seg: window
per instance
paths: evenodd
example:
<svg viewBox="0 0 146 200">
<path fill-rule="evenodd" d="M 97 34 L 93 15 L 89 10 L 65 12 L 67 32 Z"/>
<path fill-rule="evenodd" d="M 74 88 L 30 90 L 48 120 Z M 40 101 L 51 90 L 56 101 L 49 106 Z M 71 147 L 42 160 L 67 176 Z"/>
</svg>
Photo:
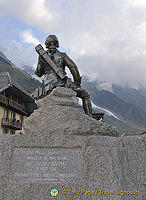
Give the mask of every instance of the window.
<svg viewBox="0 0 146 200">
<path fill-rule="evenodd" d="M 6 108 L 4 111 L 4 119 L 9 119 L 10 112 L 9 114 L 9 112 Z"/>
<path fill-rule="evenodd" d="M 9 129 L 3 129 L 3 133 L 7 134 L 8 132 L 9 134 L 8 130 Z"/>
<path fill-rule="evenodd" d="M 10 130 L 10 134 L 14 135 L 15 133 L 15 131 L 14 130 Z"/>
<path fill-rule="evenodd" d="M 11 120 L 17 119 L 16 118 L 16 114 L 13 112 L 11 112 Z"/>
</svg>

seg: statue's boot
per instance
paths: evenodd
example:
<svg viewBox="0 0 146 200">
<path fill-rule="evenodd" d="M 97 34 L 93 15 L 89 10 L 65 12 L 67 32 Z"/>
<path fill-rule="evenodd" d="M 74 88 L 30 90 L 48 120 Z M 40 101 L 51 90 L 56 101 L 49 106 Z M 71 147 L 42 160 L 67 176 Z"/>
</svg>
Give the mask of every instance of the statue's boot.
<svg viewBox="0 0 146 200">
<path fill-rule="evenodd" d="M 88 116 L 92 117 L 92 106 L 90 100 L 86 98 L 84 98 L 83 100 L 82 98 L 83 104 L 83 108 L 85 112 Z"/>
</svg>

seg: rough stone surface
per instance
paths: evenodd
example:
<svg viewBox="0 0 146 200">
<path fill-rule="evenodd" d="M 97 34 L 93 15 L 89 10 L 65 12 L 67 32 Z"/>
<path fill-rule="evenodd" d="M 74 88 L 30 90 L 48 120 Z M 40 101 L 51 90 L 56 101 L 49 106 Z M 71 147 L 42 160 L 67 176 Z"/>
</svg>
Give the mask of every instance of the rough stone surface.
<svg viewBox="0 0 146 200">
<path fill-rule="evenodd" d="M 87 199 L 98 200 L 144 200 L 144 187 L 146 183 L 144 179 L 144 170 L 145 136 L 114 137 L 93 135 L 87 136 L 75 135 L 59 134 L 56 132 L 39 133 L 37 132 L 33 134 L 21 135 L 8 135 L 0 134 L 0 200 L 39 200 L 58 199 L 67 200 L 78 199 L 83 200 Z M 60 194 L 56 197 L 51 197 L 49 191 L 53 188 L 58 188 Z M 139 191 L 140 194 L 128 194 L 122 195 L 121 191 Z M 100 194 L 100 190 L 111 191 L 112 194 Z M 54 181 L 55 176 L 58 177 L 62 177 L 64 181 Z M 50 169 L 50 165 L 54 166 L 51 170 L 46 171 L 46 166 Z M 72 159 L 76 164 L 70 165 Z M 52 174 L 52 169 L 57 174 L 59 175 Z M 26 180 L 27 171 L 30 173 Z M 73 174 L 76 178 L 72 181 Z M 56 155 L 58 155 L 57 159 L 61 159 L 56 161 Z M 74 194 L 70 191 L 76 191 Z M 79 172 L 81 176 L 77 176 Z M 63 166 L 65 169 L 61 170 Z M 40 174 L 43 174 L 41 178 Z"/>
<path fill-rule="evenodd" d="M 119 136 L 119 132 L 113 127 L 103 122 L 98 121 L 90 117 L 83 113 L 81 113 L 77 107 L 77 102 L 76 93 L 73 91 L 69 89 L 62 87 L 58 87 L 53 90 L 51 94 L 42 99 L 37 101 L 38 109 L 39 110 L 35 110 L 33 114 L 24 122 L 24 127 L 26 134 L 31 132 L 35 132 L 44 133 L 48 131 L 55 131 L 59 134 L 60 133 L 65 133 L 71 135 L 94 135 L 92 134 L 98 135 Z"/>
<path fill-rule="evenodd" d="M 144 191 L 146 185 L 144 171 L 145 140 L 146 136 L 112 137 L 118 136 L 118 132 L 114 128 L 103 123 L 90 118 L 84 114 L 80 113 L 77 107 L 77 100 L 73 91 L 62 88 L 56 88 L 51 95 L 37 102 L 39 109 L 34 112 L 28 119 L 25 124 L 26 135 L 10 135 L 0 134 L 0 200 L 52 200 L 56 199 L 67 200 L 98 200 L 144 200 L 145 196 Z M 59 195 L 55 197 L 50 196 L 50 190 L 56 187 L 59 191 Z"/>
</svg>

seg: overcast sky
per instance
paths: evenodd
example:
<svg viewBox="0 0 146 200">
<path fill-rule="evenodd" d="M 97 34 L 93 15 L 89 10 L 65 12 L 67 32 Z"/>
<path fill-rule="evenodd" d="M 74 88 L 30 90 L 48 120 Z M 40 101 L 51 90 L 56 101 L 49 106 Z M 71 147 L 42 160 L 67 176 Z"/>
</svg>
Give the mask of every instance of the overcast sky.
<svg viewBox="0 0 146 200">
<path fill-rule="evenodd" d="M 112 82 L 120 85 L 129 86 L 136 88 L 146 88 L 146 0 L 0 0 L 0 50 L 1 50 L 18 66 L 25 64 L 29 64 L 36 67 L 37 59 L 37 54 L 34 49 L 34 46 L 40 43 L 44 43 L 46 37 L 50 34 L 56 34 L 60 43 L 60 50 L 67 52 L 70 57 L 75 61 L 79 68 L 81 75 L 87 75 L 93 78 L 98 78 L 99 80 Z"/>
</svg>

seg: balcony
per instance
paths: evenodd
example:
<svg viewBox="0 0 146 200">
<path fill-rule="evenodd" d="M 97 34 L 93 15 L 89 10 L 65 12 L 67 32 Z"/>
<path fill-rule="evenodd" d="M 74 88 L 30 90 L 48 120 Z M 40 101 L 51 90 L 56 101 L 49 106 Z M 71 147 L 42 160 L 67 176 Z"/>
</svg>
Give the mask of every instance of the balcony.
<svg viewBox="0 0 146 200">
<path fill-rule="evenodd" d="M 21 104 L 11 99 L 8 101 L 9 105 L 10 106 L 15 109 L 20 111 L 25 114 L 27 114 L 27 112 L 24 105 Z"/>
<path fill-rule="evenodd" d="M 1 123 L 2 127 L 9 128 L 15 130 L 21 130 L 22 128 L 22 124 L 18 121 L 17 121 L 10 119 L 2 118 L 2 119 Z"/>
<path fill-rule="evenodd" d="M 21 113 L 25 115 L 27 115 L 27 110 L 26 112 L 25 106 L 13 100 L 8 98 L 5 96 L 1 94 L 0 95 L 0 104 L 1 102 L 4 106 L 8 107 L 13 110 L 17 112 Z"/>
<path fill-rule="evenodd" d="M 0 95 L 0 102 L 4 104 L 4 105 L 8 105 L 8 100 L 9 102 L 8 98 L 1 94 Z"/>
</svg>

